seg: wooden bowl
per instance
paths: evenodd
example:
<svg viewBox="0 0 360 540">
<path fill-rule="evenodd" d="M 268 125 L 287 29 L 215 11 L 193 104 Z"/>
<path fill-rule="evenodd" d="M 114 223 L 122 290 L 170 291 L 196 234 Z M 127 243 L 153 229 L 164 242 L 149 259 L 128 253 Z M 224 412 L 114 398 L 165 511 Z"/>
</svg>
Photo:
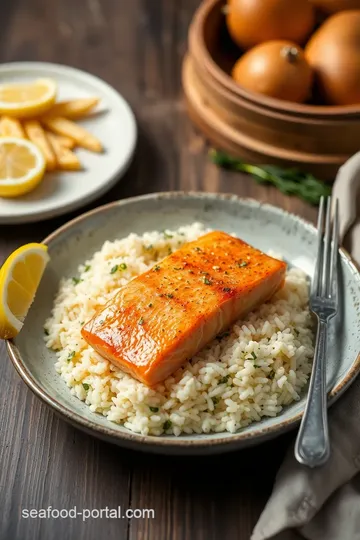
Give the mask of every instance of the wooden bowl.
<svg viewBox="0 0 360 540">
<path fill-rule="evenodd" d="M 211 102 L 203 91 L 190 57 L 186 57 L 183 64 L 182 79 L 185 96 L 189 115 L 194 124 L 200 129 L 208 140 L 216 147 L 248 161 L 256 163 L 276 164 L 288 167 L 296 167 L 316 175 L 320 178 L 329 179 L 333 178 L 339 168 L 349 156 L 343 155 L 325 155 L 295 150 L 289 150 L 283 146 L 274 146 L 274 144 L 267 143 L 264 136 L 260 139 L 255 135 L 256 126 L 246 126 L 244 121 L 243 129 L 236 128 L 229 122 L 212 106 Z"/>
<path fill-rule="evenodd" d="M 183 74 L 183 86 L 191 118 L 217 146 L 231 150 L 232 154 L 248 158 L 252 155 L 257 162 L 297 164 L 303 169 L 310 171 L 316 170 L 317 174 L 325 178 L 332 178 L 343 163 L 354 153 L 359 150 L 360 132 L 360 106 L 324 106 L 315 103 L 301 104 L 278 100 L 248 91 L 233 81 L 230 75 L 231 69 L 241 53 L 228 34 L 223 11 L 225 0 L 205 0 L 198 9 L 191 24 L 189 32 L 189 58 L 184 59 Z"/>
</svg>

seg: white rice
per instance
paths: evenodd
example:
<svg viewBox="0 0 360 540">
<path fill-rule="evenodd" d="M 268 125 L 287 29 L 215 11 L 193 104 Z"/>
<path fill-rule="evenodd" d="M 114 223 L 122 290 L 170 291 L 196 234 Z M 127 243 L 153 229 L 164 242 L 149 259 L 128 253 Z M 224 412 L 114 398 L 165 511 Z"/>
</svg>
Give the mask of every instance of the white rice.
<svg viewBox="0 0 360 540">
<path fill-rule="evenodd" d="M 147 270 L 186 241 L 194 240 L 206 232 L 202 224 L 196 223 L 174 231 L 144 233 L 141 237 L 132 233 L 126 238 L 112 242 L 106 241 L 101 250 L 79 268 L 79 276 L 62 281 L 51 316 L 45 323 L 45 339 L 48 347 L 57 351 L 56 370 L 66 382 L 72 393 L 87 404 L 94 413 L 99 413 L 135 432 L 159 436 L 164 432 L 178 436 L 182 433 L 234 432 L 264 417 L 275 417 L 282 411 L 283 407 L 298 399 L 309 377 L 313 355 L 313 333 L 308 304 L 308 284 L 305 274 L 297 269 L 290 269 L 287 274 L 285 286 L 273 299 L 237 323 L 221 338 L 217 338 L 183 367 L 162 383 L 151 389 L 120 370 L 96 353 L 81 337 L 81 326 L 128 281 Z"/>
</svg>

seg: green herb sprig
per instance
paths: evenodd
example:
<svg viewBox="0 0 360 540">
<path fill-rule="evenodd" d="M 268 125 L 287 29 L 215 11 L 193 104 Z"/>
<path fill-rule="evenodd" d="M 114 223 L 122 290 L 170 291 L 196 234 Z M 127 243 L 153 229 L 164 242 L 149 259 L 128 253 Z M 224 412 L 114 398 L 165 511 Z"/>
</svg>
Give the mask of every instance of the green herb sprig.
<svg viewBox="0 0 360 540">
<path fill-rule="evenodd" d="M 290 168 L 286 169 L 281 167 L 270 165 L 256 165 L 248 164 L 239 159 L 230 156 L 223 152 L 212 149 L 208 152 L 213 163 L 220 167 L 249 174 L 260 184 L 269 184 L 275 186 L 278 190 L 286 195 L 290 195 L 295 196 L 313 205 L 319 205 L 321 196 L 325 197 L 331 195 L 331 186 L 309 173 L 305 173 L 295 168 Z"/>
</svg>

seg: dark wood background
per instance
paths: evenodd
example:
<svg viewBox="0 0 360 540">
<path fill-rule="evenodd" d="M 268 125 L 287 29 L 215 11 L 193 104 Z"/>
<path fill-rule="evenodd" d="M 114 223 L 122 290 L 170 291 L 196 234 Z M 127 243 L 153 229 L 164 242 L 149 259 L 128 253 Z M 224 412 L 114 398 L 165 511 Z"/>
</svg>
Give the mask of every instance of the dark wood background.
<svg viewBox="0 0 360 540">
<path fill-rule="evenodd" d="M 78 431 L 60 420 L 31 393 L 17 375 L 7 356 L 4 345 L 0 342 L 0 540 L 98 540 L 107 539 L 156 540 L 247 540 L 271 491 L 275 475 L 291 436 L 287 436 L 252 450 L 208 458 L 169 458 L 126 451 L 97 440 Z M 0 62 L 38 60 L 67 64 L 92 72 L 110 83 L 128 99 L 136 113 L 140 135 L 135 159 L 125 178 L 107 195 L 95 204 L 149 192 L 181 189 L 190 190 L 229 192 L 264 200 L 314 220 L 316 211 L 298 200 L 283 196 L 273 189 L 258 186 L 248 177 L 219 170 L 208 161 L 206 144 L 188 121 L 182 97 L 180 78 L 180 66 L 186 48 L 187 28 L 199 0 L 39 0 L 2 0 L 1 7 Z M 70 508 L 75 504 L 80 508 L 154 508 L 157 515 L 153 520 L 90 519 L 84 523 L 79 519 L 49 520 L 28 520 L 20 518 L 21 508 Z M 0 226 L 0 264 L 13 249 L 27 242 L 39 241 L 75 214 L 46 222 L 23 226 Z"/>
</svg>

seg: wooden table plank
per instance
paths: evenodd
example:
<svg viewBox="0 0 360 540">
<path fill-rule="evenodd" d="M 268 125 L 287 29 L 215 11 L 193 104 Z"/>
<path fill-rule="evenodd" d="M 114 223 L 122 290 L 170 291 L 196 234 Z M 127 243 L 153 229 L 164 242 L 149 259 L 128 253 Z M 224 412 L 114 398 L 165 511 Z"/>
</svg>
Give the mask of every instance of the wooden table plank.
<svg viewBox="0 0 360 540">
<path fill-rule="evenodd" d="M 247 539 L 269 495 L 277 468 L 289 441 L 289 435 L 255 449 L 229 455 L 203 458 L 169 458 L 130 452 L 97 440 L 69 426 L 33 396 L 15 372 L 5 351 L 4 344 L 0 343 L 0 505 L 3 513 L 0 522 L 0 538 L 6 540 L 49 540 L 61 538 L 95 540 L 102 538 L 140 540 Z M 192 190 L 229 192 L 270 202 L 314 221 L 316 211 L 304 203 L 282 195 L 274 189 L 257 185 L 246 176 L 217 169 L 207 158 L 207 147 L 187 119 L 181 93 L 180 76 L 181 59 L 186 49 L 187 28 L 199 0 L 106 0 L 47 0 L 6 0 L 2 6 L 2 31 L 0 37 L 0 58 L 2 62 L 20 60 L 42 60 L 64 63 L 93 72 L 115 86 L 133 106 L 139 123 L 139 142 L 135 159 L 124 179 L 96 204 L 150 192 L 173 190 Z M 21 508 L 46 508 L 50 505 L 57 509 L 74 507 L 82 508 L 147 508 L 155 510 L 155 519 L 98 519 L 28 520 L 20 518 Z M 38 241 L 77 213 L 38 224 L 0 227 L 0 264 L 14 248 L 31 241 Z"/>
</svg>

